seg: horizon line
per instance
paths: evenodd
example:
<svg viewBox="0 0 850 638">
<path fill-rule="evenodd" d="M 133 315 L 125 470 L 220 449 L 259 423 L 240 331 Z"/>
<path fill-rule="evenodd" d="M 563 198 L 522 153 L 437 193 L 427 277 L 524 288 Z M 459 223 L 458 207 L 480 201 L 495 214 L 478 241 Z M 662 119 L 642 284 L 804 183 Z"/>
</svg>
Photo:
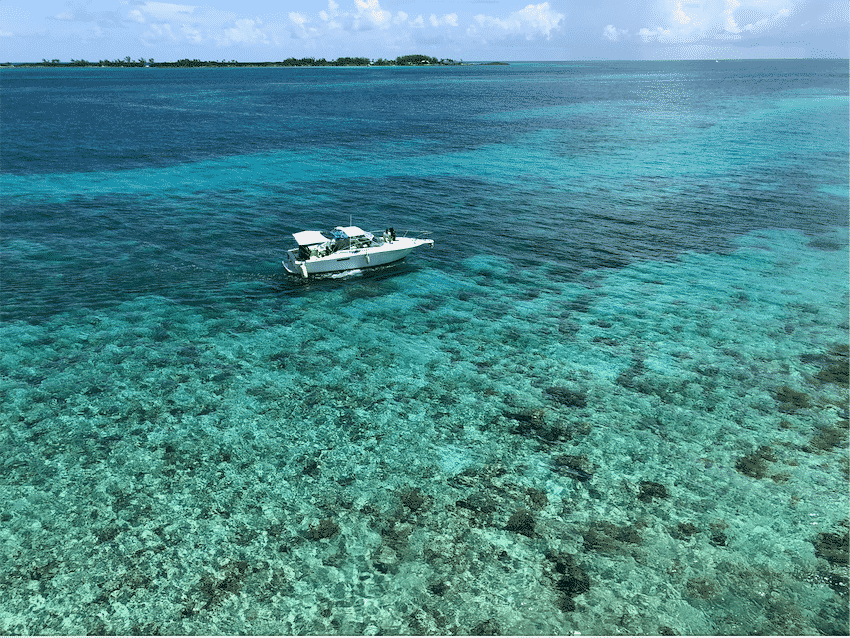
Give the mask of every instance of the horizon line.
<svg viewBox="0 0 850 638">
<path fill-rule="evenodd" d="M 835 56 L 817 57 L 712 57 L 702 58 L 604 58 L 600 57 L 551 60 L 516 59 L 512 60 L 503 59 L 457 60 L 449 58 L 442 58 L 456 65 L 494 62 L 537 63 L 607 62 L 675 62 L 722 61 L 814 60 L 822 61 L 829 60 L 850 62 L 850 58 L 844 58 Z M 329 67 L 334 62 L 343 59 L 361 58 L 370 60 L 369 66 L 374 66 L 373 62 L 380 60 L 393 63 L 396 59 L 374 58 L 366 58 L 366 56 L 343 56 L 333 59 L 311 57 L 295 58 L 291 57 L 278 60 L 252 61 L 224 60 L 204 60 L 197 58 L 180 58 L 176 60 L 154 60 L 153 65 L 164 64 L 175 64 L 181 61 L 197 62 L 222 65 L 232 64 L 249 65 L 268 65 L 281 64 L 288 60 L 302 61 L 306 60 L 325 61 Z M 69 61 L 54 59 L 50 60 L 32 61 L 13 61 L 0 62 L 0 66 L 16 65 L 63 66 L 70 66 L 81 62 L 90 65 L 97 66 L 104 62 L 114 65 L 138 63 L 138 59 L 127 62 L 121 59 L 109 60 L 105 59 L 95 61 L 73 58 Z M 451 64 L 409 64 L 404 66 L 451 66 Z"/>
</svg>

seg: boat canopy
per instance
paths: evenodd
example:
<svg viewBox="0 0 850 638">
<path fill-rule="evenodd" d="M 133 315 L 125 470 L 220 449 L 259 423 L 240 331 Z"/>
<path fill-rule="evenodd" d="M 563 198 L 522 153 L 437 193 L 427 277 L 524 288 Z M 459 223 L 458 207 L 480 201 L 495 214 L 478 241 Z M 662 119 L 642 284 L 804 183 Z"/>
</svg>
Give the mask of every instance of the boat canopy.
<svg viewBox="0 0 850 638">
<path fill-rule="evenodd" d="M 317 244 L 321 244 L 327 242 L 330 238 L 325 236 L 324 234 L 318 231 L 302 231 L 293 234 L 293 236 L 299 246 L 309 246 Z"/>
<path fill-rule="evenodd" d="M 361 236 L 366 236 L 370 238 L 372 237 L 371 233 L 365 231 L 358 227 L 353 226 L 345 227 L 338 226 L 334 229 L 342 232 L 349 238 Z"/>
<path fill-rule="evenodd" d="M 354 239 L 364 237 L 370 241 L 375 237 L 371 234 L 358 227 L 352 226 L 345 227 L 339 226 L 329 231 L 303 231 L 292 234 L 299 246 L 313 246 L 330 242 L 337 242 L 337 248 L 342 246 L 341 242 L 346 242 L 350 239 Z"/>
</svg>

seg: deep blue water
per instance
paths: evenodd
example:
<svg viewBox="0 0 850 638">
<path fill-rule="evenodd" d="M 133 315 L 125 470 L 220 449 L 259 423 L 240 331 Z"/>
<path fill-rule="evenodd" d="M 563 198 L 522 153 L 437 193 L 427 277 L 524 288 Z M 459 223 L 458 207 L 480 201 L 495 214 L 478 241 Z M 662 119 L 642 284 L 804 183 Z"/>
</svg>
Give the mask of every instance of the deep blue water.
<svg viewBox="0 0 850 638">
<path fill-rule="evenodd" d="M 518 63 L 499 67 L 292 69 L 2 69 L 2 146 L 0 242 L 0 451 L 0 633 L 368 634 L 814 634 L 847 633 L 848 107 L 848 61 Z M 295 231 L 349 223 L 365 228 L 430 231 L 436 246 L 388 269 L 306 282 L 287 276 L 279 262 Z"/>
</svg>

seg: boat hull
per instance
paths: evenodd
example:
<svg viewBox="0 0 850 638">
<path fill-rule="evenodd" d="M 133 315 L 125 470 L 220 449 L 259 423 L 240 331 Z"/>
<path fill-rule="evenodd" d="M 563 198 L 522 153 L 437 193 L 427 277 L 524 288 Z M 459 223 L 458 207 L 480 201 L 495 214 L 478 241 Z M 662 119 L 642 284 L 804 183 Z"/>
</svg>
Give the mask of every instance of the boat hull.
<svg viewBox="0 0 850 638">
<path fill-rule="evenodd" d="M 319 275 L 371 268 L 390 264 L 404 259 L 414 248 L 424 245 L 433 246 L 433 240 L 428 240 L 409 238 L 398 238 L 393 241 L 378 247 L 350 250 L 342 250 L 323 257 L 314 257 L 307 260 L 297 260 L 298 249 L 288 250 L 283 264 L 284 268 L 290 273 L 306 278 L 311 275 Z"/>
</svg>

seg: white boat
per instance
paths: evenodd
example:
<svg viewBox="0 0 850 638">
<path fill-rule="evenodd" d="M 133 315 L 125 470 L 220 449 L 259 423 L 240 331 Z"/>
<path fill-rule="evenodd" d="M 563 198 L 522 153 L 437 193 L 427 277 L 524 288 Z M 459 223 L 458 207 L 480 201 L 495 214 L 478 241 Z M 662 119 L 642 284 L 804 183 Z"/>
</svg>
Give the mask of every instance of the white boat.
<svg viewBox="0 0 850 638">
<path fill-rule="evenodd" d="M 288 272 L 306 278 L 310 275 L 342 272 L 385 265 L 401 260 L 415 248 L 421 246 L 433 246 L 434 240 L 408 236 L 397 237 L 393 228 L 387 229 L 380 238 L 355 226 L 343 227 L 339 226 L 329 231 L 303 231 L 292 234 L 299 247 L 287 250 L 283 265 Z"/>
</svg>

